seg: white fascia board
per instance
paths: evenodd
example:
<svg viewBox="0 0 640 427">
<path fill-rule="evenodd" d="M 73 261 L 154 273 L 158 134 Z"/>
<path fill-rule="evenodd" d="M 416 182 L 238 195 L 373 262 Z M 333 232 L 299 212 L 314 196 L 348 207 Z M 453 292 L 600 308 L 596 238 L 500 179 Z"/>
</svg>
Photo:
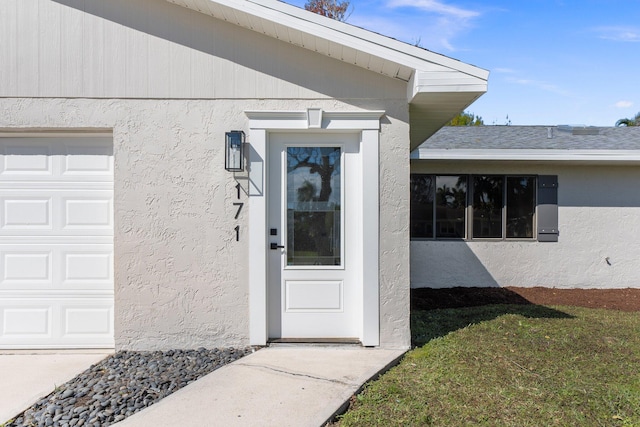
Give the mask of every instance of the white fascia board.
<svg viewBox="0 0 640 427">
<path fill-rule="evenodd" d="M 411 155 L 411 160 L 466 160 L 489 161 L 526 161 L 549 162 L 602 162 L 625 163 L 640 163 L 640 150 L 589 150 L 533 149 L 529 150 L 523 149 L 417 149 Z"/>
<path fill-rule="evenodd" d="M 488 89 L 488 72 L 485 78 L 453 72 L 435 72 L 416 70 L 413 75 L 407 87 L 407 99 L 411 102 L 421 103 L 420 95 L 432 93 L 464 93 L 462 92 L 481 94 L 486 93 Z"/>
<path fill-rule="evenodd" d="M 214 16 L 206 3 L 214 3 L 231 8 L 238 14 L 249 14 L 253 19 L 267 21 L 273 24 L 284 25 L 291 29 L 296 30 L 317 38 L 330 41 L 397 64 L 415 70 L 428 70 L 439 69 L 459 72 L 485 81 L 488 77 L 488 71 L 460 61 L 357 27 L 312 13 L 291 5 L 275 0 L 165 0 L 172 3 Z"/>
</svg>

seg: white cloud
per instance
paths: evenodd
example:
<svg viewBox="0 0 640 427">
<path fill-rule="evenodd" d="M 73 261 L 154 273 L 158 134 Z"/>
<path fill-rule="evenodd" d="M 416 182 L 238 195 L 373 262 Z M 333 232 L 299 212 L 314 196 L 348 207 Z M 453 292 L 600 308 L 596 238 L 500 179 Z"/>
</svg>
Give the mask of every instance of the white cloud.
<svg viewBox="0 0 640 427">
<path fill-rule="evenodd" d="M 619 101 L 614 104 L 616 108 L 629 108 L 633 106 L 634 104 L 633 102 L 624 100 L 620 100 L 622 101 Z"/>
<path fill-rule="evenodd" d="M 640 28 L 636 27 L 610 26 L 606 26 L 593 29 L 602 39 L 620 42 L 640 42 Z"/>
<path fill-rule="evenodd" d="M 460 34 L 468 30 L 473 19 L 480 16 L 480 12 L 453 6 L 439 0 L 385 0 L 386 7 L 393 11 L 405 8 L 410 8 L 416 10 L 412 14 L 413 18 L 405 19 L 401 21 L 405 31 L 414 31 L 413 36 L 408 39 L 403 36 L 403 40 L 413 42 L 420 40 L 420 45 L 429 49 L 443 49 L 451 51 L 457 50 L 452 41 Z"/>
<path fill-rule="evenodd" d="M 353 25 L 368 29 L 387 36 L 412 44 L 418 42 L 421 47 L 436 51 L 442 50 L 455 51 L 457 50 L 451 41 L 464 29 L 462 26 L 453 24 L 449 19 L 438 17 L 433 17 L 426 26 L 424 17 L 420 18 L 420 14 L 416 14 L 416 19 L 401 19 L 394 15 L 380 16 L 353 13 L 348 22 Z"/>
<path fill-rule="evenodd" d="M 521 85 L 534 87 L 545 91 L 557 94 L 564 96 L 570 96 L 569 92 L 561 88 L 556 85 L 543 81 L 529 79 L 523 78 L 508 78 L 507 81 Z"/>
<path fill-rule="evenodd" d="M 464 9 L 446 4 L 440 1 L 434 0 L 391 0 L 387 3 L 390 8 L 403 7 L 411 7 L 420 9 L 427 12 L 431 12 L 460 19 L 470 19 L 478 16 L 481 14 L 475 11 Z"/>
</svg>

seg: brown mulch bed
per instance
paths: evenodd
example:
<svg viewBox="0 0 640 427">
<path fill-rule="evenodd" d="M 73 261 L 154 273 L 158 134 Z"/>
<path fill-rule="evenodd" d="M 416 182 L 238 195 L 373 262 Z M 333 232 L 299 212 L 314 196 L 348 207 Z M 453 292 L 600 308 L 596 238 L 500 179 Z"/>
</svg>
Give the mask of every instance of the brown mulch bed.
<svg viewBox="0 0 640 427">
<path fill-rule="evenodd" d="M 456 287 L 441 289 L 424 288 L 411 290 L 411 309 L 416 310 L 422 310 L 465 307 L 493 304 L 524 304 L 577 306 L 591 308 L 602 308 L 633 312 L 640 311 L 640 289 L 563 289 L 538 287 L 530 288 L 507 287 L 503 288 L 468 288 Z"/>
</svg>

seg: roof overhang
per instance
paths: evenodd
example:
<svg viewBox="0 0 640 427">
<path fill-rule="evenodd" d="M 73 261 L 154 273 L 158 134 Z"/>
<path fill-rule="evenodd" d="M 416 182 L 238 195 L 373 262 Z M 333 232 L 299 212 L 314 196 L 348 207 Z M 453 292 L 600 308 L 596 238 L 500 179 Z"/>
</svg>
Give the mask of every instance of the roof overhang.
<svg viewBox="0 0 640 427">
<path fill-rule="evenodd" d="M 412 152 L 410 160 L 441 161 L 455 161 L 512 162 L 516 161 L 523 162 L 549 163 L 550 162 L 584 164 L 640 164 L 640 150 L 586 150 L 536 149 L 446 149 L 417 149 Z"/>
<path fill-rule="evenodd" d="M 411 149 L 416 147 L 434 133 L 443 125 L 487 91 L 488 71 L 442 55 L 354 26 L 318 15 L 276 0 L 165 0 L 173 3 L 318 53 L 407 83 L 407 101 L 410 105 Z"/>
<path fill-rule="evenodd" d="M 415 149 L 454 117 L 471 104 L 487 91 L 487 83 L 488 73 L 484 78 L 474 75 L 454 71 L 434 72 L 428 72 L 416 70 L 408 86 L 408 99 L 410 103 L 411 131 L 411 150 Z"/>
</svg>

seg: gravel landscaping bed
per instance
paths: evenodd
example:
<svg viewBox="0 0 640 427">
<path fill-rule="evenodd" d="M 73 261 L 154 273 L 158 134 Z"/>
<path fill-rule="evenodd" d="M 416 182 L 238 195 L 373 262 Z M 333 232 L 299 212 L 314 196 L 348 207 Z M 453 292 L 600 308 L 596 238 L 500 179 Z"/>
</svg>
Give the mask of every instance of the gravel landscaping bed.
<svg viewBox="0 0 640 427">
<path fill-rule="evenodd" d="M 51 394 L 37 402 L 4 426 L 46 426 L 65 427 L 84 426 L 98 427 L 107 426 L 122 420 L 149 406 L 212 371 L 255 351 L 249 347 L 238 349 L 233 348 L 217 349 L 178 350 L 147 352 L 121 351 L 94 365 L 70 381 L 60 386 Z"/>
</svg>

